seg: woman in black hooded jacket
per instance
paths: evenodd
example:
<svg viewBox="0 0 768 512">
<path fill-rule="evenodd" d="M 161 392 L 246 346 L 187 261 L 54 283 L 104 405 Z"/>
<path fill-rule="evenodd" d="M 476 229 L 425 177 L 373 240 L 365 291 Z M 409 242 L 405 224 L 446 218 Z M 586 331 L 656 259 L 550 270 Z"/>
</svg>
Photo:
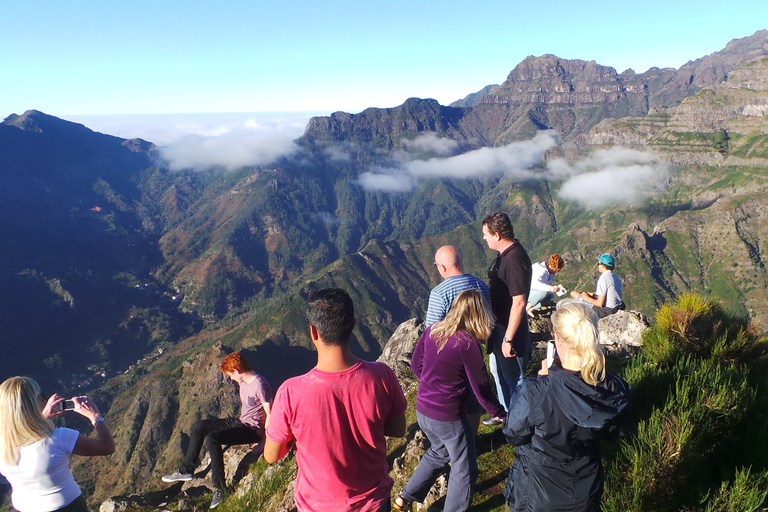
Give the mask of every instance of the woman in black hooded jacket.
<svg viewBox="0 0 768 512">
<path fill-rule="evenodd" d="M 503 429 L 508 441 L 517 447 L 516 455 L 504 493 L 511 511 L 599 511 L 604 479 L 600 448 L 600 441 L 615 439 L 623 435 L 630 422 L 630 387 L 619 377 L 605 372 L 605 360 L 598 344 L 597 317 L 589 306 L 570 302 L 551 314 L 558 359 L 548 369 L 545 359 L 538 378 L 528 378 L 518 388 L 511 400 L 508 416 Z"/>
</svg>

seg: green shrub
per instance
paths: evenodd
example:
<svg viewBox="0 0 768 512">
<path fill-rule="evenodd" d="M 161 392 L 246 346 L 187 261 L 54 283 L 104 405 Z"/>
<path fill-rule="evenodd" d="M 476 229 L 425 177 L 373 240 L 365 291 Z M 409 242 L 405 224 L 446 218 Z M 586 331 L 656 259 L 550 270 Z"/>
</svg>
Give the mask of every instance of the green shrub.
<svg viewBox="0 0 768 512">
<path fill-rule="evenodd" d="M 728 510 L 754 510 L 764 505 L 768 483 L 768 448 L 763 441 L 768 394 L 764 393 L 768 346 L 766 339 L 749 333 L 742 320 L 729 317 L 716 305 L 694 294 L 686 294 L 672 304 L 665 305 L 657 312 L 655 325 L 644 335 L 644 349 L 625 369 L 624 376 L 633 387 L 633 403 L 638 424 L 635 435 L 622 442 L 620 449 L 606 459 L 606 492 L 604 502 L 604 510 L 627 511 Z"/>
</svg>

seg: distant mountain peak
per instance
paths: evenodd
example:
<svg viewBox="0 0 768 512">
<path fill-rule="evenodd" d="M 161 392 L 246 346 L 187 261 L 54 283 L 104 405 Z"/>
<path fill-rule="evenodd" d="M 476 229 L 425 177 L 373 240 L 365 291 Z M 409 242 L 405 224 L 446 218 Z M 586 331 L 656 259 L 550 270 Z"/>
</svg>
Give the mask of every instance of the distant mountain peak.
<svg viewBox="0 0 768 512">
<path fill-rule="evenodd" d="M 14 127 L 26 132 L 40 133 L 51 132 L 51 131 L 60 132 L 64 130 L 84 130 L 94 133 L 88 128 L 81 124 L 65 120 L 42 112 L 37 110 L 29 110 L 20 115 L 12 114 L 3 121 L 3 124 Z"/>
</svg>

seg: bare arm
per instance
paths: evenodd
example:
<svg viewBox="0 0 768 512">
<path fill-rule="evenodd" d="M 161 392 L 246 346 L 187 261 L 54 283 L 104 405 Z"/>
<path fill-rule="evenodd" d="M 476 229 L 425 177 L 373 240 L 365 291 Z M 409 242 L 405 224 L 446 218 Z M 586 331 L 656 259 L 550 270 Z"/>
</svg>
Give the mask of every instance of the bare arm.
<svg viewBox="0 0 768 512">
<path fill-rule="evenodd" d="M 73 400 L 75 404 L 74 412 L 75 412 L 89 419 L 94 426 L 97 437 L 93 438 L 81 435 L 79 436 L 72 452 L 77 455 L 88 456 L 100 456 L 109 455 L 115 452 L 116 447 L 111 433 L 98 408 L 91 400 L 86 397 L 74 397 Z"/>
<path fill-rule="evenodd" d="M 269 402 L 263 402 L 262 405 L 264 411 L 266 415 L 264 426 L 265 430 L 268 424 L 271 412 L 271 403 Z"/>
<path fill-rule="evenodd" d="M 287 454 L 289 450 L 289 443 L 277 443 L 267 438 L 264 446 L 263 456 L 266 461 L 271 464 L 276 462 L 283 458 Z"/>
<path fill-rule="evenodd" d="M 514 295 L 512 298 L 512 303 L 509 320 L 505 334 L 505 338 L 512 339 L 520 324 L 526 314 L 525 309 L 526 303 L 524 295 Z M 510 343 L 502 343 L 502 352 L 505 357 L 513 357 L 511 353 L 512 347 Z"/>
<path fill-rule="evenodd" d="M 102 456 L 114 454 L 116 447 L 112 435 L 104 420 L 95 424 L 95 429 L 97 437 L 93 438 L 82 435 L 79 436 L 73 449 L 73 454 L 84 456 Z"/>
<path fill-rule="evenodd" d="M 391 416 L 385 420 L 384 427 L 384 435 L 390 437 L 404 437 L 406 430 L 406 424 L 405 413 L 397 416 Z"/>
<path fill-rule="evenodd" d="M 578 300 L 580 299 L 588 302 L 595 306 L 602 307 L 605 305 L 606 297 L 605 295 L 594 295 L 587 292 L 580 292 L 575 290 L 570 293 L 572 298 Z"/>
</svg>

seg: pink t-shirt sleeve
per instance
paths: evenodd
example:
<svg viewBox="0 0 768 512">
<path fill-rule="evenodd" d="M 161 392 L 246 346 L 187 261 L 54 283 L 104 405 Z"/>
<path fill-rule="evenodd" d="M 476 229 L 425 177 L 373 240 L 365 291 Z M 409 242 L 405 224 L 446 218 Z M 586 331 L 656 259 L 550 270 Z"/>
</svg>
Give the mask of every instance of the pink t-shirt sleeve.
<svg viewBox="0 0 768 512">
<path fill-rule="evenodd" d="M 405 413 L 408 404 L 399 382 L 391 369 L 387 367 L 388 370 L 387 375 L 387 389 L 391 402 L 389 417 L 399 416 Z"/>
<path fill-rule="evenodd" d="M 270 418 L 266 431 L 267 438 L 276 443 L 283 444 L 291 441 L 294 437 L 290 427 L 290 420 L 289 416 L 290 412 L 289 401 L 287 386 L 283 385 L 278 389 L 273 402 Z"/>
</svg>

